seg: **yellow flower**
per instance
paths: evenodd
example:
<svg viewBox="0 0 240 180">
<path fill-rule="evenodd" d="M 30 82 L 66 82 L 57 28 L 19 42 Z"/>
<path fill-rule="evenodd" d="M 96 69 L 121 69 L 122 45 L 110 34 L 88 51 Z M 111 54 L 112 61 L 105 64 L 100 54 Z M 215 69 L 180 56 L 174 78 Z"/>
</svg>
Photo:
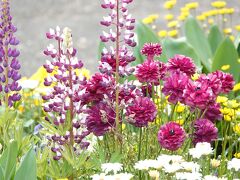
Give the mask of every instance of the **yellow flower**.
<svg viewBox="0 0 240 180">
<path fill-rule="evenodd" d="M 155 21 L 151 18 L 147 17 L 145 18 L 141 21 L 145 24 L 151 24 Z"/>
<path fill-rule="evenodd" d="M 240 152 L 237 153 L 237 151 L 234 155 L 234 157 L 240 159 Z"/>
<path fill-rule="evenodd" d="M 210 25 L 214 23 L 214 19 L 210 18 L 209 20 L 208 18 L 208 22 Z"/>
<path fill-rule="evenodd" d="M 184 15 L 180 15 L 180 17 L 179 15 L 177 19 L 180 21 L 183 21 L 188 17 Z"/>
<path fill-rule="evenodd" d="M 186 107 L 180 104 L 178 105 L 177 106 L 177 107 L 175 111 L 178 113 L 182 113 L 184 110 L 185 108 Z"/>
<path fill-rule="evenodd" d="M 225 71 L 230 69 L 230 65 L 223 65 L 221 68 L 221 70 Z"/>
<path fill-rule="evenodd" d="M 222 31 L 227 35 L 228 35 L 232 33 L 232 28 L 226 28 Z"/>
<path fill-rule="evenodd" d="M 218 96 L 216 101 L 218 102 L 216 103 L 224 103 L 228 101 L 228 98 L 223 96 Z"/>
<path fill-rule="evenodd" d="M 197 81 L 195 80 L 199 79 L 200 75 L 199 74 L 195 74 L 191 77 L 193 81 Z"/>
<path fill-rule="evenodd" d="M 233 9 L 235 8 L 229 8 L 227 9 L 226 10 L 226 14 L 233 14 L 235 10 Z"/>
<path fill-rule="evenodd" d="M 174 16 L 173 14 L 166 14 L 165 17 L 165 19 L 169 21 L 172 20 L 173 20 Z"/>
<path fill-rule="evenodd" d="M 237 31 L 240 31 L 240 25 L 236 25 L 235 28 Z"/>
<path fill-rule="evenodd" d="M 211 159 L 211 163 L 210 161 L 212 167 L 217 168 L 220 164 L 220 160 L 215 159 Z"/>
<path fill-rule="evenodd" d="M 240 136 L 240 123 L 238 124 L 236 124 L 233 128 L 233 130 L 236 134 Z"/>
<path fill-rule="evenodd" d="M 239 83 L 235 84 L 235 85 L 233 89 L 233 91 L 237 91 L 240 90 L 240 83 Z"/>
<path fill-rule="evenodd" d="M 153 14 L 149 15 L 149 18 L 152 18 L 154 21 L 158 19 L 159 18 L 159 14 Z"/>
<path fill-rule="evenodd" d="M 168 32 L 168 36 L 173 37 L 177 37 L 178 33 L 178 31 L 176 30 L 172 30 Z"/>
<path fill-rule="evenodd" d="M 189 12 L 189 8 L 188 7 L 184 7 L 182 8 L 181 9 L 181 13 L 184 12 Z"/>
<path fill-rule="evenodd" d="M 21 114 L 24 110 L 24 106 L 22 105 L 21 104 L 18 108 L 19 112 L 21 112 Z"/>
<path fill-rule="evenodd" d="M 236 109 L 238 108 L 240 104 L 235 100 L 230 100 L 222 104 L 225 106 L 229 108 Z"/>
<path fill-rule="evenodd" d="M 193 2 L 191 3 L 187 3 L 186 6 L 187 8 L 192 9 L 196 9 L 199 5 L 199 3 L 197 2 Z"/>
<path fill-rule="evenodd" d="M 170 21 L 167 25 L 168 28 L 173 28 L 179 26 L 179 22 L 177 21 Z"/>
<path fill-rule="evenodd" d="M 226 2 L 224 1 L 215 1 L 211 3 L 212 7 L 219 8 L 224 8 L 226 6 Z"/>
<path fill-rule="evenodd" d="M 86 68 L 82 68 L 82 69 L 76 71 L 77 76 L 83 76 L 87 78 L 88 80 L 90 77 L 90 71 L 87 69 Z"/>
<path fill-rule="evenodd" d="M 204 21 L 206 18 L 207 17 L 203 14 L 198 16 L 197 15 L 197 19 L 200 21 Z"/>
<path fill-rule="evenodd" d="M 235 39 L 236 38 L 232 35 L 229 36 L 229 37 L 231 41 L 234 41 Z"/>
<path fill-rule="evenodd" d="M 177 123 L 182 126 L 184 123 L 184 119 L 179 119 L 175 121 Z"/>
<path fill-rule="evenodd" d="M 183 16 L 188 17 L 190 13 L 186 11 L 187 12 L 181 12 L 181 15 L 179 16 Z"/>
<path fill-rule="evenodd" d="M 172 9 L 176 3 L 176 1 L 170 0 L 166 1 L 164 4 L 164 8 L 167 9 Z"/>
<path fill-rule="evenodd" d="M 167 35 L 167 31 L 163 30 L 161 31 L 159 31 L 158 34 L 159 37 L 166 37 Z"/>
</svg>

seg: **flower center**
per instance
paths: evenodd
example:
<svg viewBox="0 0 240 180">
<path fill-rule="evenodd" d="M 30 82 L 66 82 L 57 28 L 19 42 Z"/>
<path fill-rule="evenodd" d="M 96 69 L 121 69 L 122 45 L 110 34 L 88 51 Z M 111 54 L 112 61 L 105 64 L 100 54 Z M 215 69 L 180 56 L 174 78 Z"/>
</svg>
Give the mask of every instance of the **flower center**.
<svg viewBox="0 0 240 180">
<path fill-rule="evenodd" d="M 172 128 L 169 132 L 170 135 L 174 135 L 175 133 L 173 129 Z"/>
</svg>

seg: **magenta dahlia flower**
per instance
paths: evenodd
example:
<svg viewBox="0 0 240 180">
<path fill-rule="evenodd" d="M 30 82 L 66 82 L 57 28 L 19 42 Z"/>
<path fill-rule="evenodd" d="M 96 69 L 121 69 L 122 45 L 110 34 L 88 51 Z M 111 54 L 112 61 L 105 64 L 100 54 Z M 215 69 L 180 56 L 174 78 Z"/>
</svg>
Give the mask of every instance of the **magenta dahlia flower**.
<svg viewBox="0 0 240 180">
<path fill-rule="evenodd" d="M 206 142 L 210 143 L 215 140 L 217 139 L 218 135 L 218 129 L 216 127 L 210 120 L 206 119 L 199 119 L 195 121 L 194 125 L 193 142 L 195 144 L 196 144 L 200 142 Z"/>
<path fill-rule="evenodd" d="M 222 84 L 221 87 L 221 93 L 228 93 L 233 89 L 234 85 L 234 83 L 235 83 L 232 75 L 228 73 L 225 73 L 221 71 L 217 71 L 212 73 L 212 74 L 216 75 L 220 80 Z"/>
<path fill-rule="evenodd" d="M 206 119 L 208 119 L 213 122 L 217 120 L 221 120 L 222 119 L 222 115 L 220 109 L 220 104 L 216 103 L 208 107 L 207 111 L 205 112 L 204 117 Z M 202 110 L 202 114 L 203 112 L 205 110 Z"/>
<path fill-rule="evenodd" d="M 184 104 L 185 104 L 193 108 L 205 109 L 214 104 L 216 99 L 216 97 L 213 92 L 211 88 L 205 81 L 201 82 L 195 82 L 189 81 L 183 94 L 184 100 Z"/>
<path fill-rule="evenodd" d="M 169 95 L 168 101 L 175 104 L 176 103 L 179 101 L 179 102 L 183 102 L 183 92 L 189 80 L 189 77 L 187 75 L 180 72 L 174 73 L 172 73 L 169 77 L 165 78 L 164 85 L 162 91 L 165 96 Z"/>
<path fill-rule="evenodd" d="M 166 149 L 173 151 L 175 151 L 181 147 L 184 142 L 186 135 L 184 130 L 178 123 L 174 122 L 170 122 L 162 126 L 161 127 L 158 133 L 158 140 L 161 146 Z"/>
<path fill-rule="evenodd" d="M 133 103 L 128 106 L 127 109 L 128 123 L 132 124 L 137 127 L 143 127 L 148 126 L 148 122 L 153 122 L 156 116 L 157 112 L 157 110 L 155 104 L 147 97 L 137 97 L 133 102 Z"/>
<path fill-rule="evenodd" d="M 155 83 L 153 84 L 157 85 L 159 84 L 160 76 L 160 71 L 159 64 L 158 62 L 146 60 L 145 62 L 137 66 L 136 72 L 136 76 L 139 81 L 143 83 L 145 82 L 150 83 Z"/>
<path fill-rule="evenodd" d="M 116 115 L 113 108 L 108 105 L 104 102 L 98 102 L 98 103 L 92 106 L 88 109 L 86 111 L 87 116 L 86 121 L 87 130 L 97 136 L 101 136 L 105 134 L 106 132 L 115 127 L 115 117 Z"/>
<path fill-rule="evenodd" d="M 191 58 L 181 55 L 175 55 L 173 58 L 168 60 L 168 70 L 171 71 L 175 72 L 176 71 L 180 71 L 185 73 L 189 76 L 193 75 L 194 74 L 195 74 L 196 67 L 195 67 L 194 63 L 193 63 Z"/>
<path fill-rule="evenodd" d="M 141 53 L 146 56 L 147 56 L 148 61 L 149 60 L 153 60 L 154 56 L 160 56 L 162 53 L 162 48 L 160 44 L 156 43 L 146 43 L 145 45 L 144 43 L 143 49 L 142 47 Z"/>
</svg>

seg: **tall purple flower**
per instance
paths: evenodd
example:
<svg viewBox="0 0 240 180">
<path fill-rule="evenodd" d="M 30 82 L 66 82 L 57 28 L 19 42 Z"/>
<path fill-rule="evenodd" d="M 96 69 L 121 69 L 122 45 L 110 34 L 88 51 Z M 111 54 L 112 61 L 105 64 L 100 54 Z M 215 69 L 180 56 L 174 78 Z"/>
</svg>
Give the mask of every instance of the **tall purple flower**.
<svg viewBox="0 0 240 180">
<path fill-rule="evenodd" d="M 175 151 L 181 147 L 184 142 L 186 135 L 184 130 L 178 123 L 172 122 L 170 122 L 162 126 L 161 127 L 158 133 L 158 140 L 161 146 L 166 149 L 173 151 Z"/>
<path fill-rule="evenodd" d="M 183 97 L 183 93 L 189 81 L 189 77 L 184 73 L 178 72 L 174 72 L 170 74 L 169 77 L 165 77 L 164 81 L 164 85 L 162 91 L 165 96 L 169 95 L 168 101 L 175 104 L 179 101 L 179 102 L 183 102 L 184 98 Z"/>
<path fill-rule="evenodd" d="M 171 71 L 180 71 L 188 75 L 189 76 L 193 75 L 195 72 L 196 68 L 191 58 L 181 55 L 176 55 L 171 59 L 169 59 L 167 66 L 168 66 L 168 70 Z"/>
<path fill-rule="evenodd" d="M 127 118 L 129 123 L 132 124 L 137 127 L 147 127 L 149 122 L 153 122 L 156 117 L 157 113 L 157 110 L 155 104 L 147 97 L 137 97 L 127 108 L 127 114 L 126 112 Z"/>
<path fill-rule="evenodd" d="M 56 30 L 50 29 L 50 32 L 46 34 L 48 39 L 55 39 L 57 42 L 57 49 L 55 49 L 53 45 L 48 46 L 48 48 L 43 53 L 53 59 L 49 61 L 43 66 L 49 74 L 44 83 L 49 88 L 48 92 L 42 97 L 46 101 L 44 104 L 44 110 L 49 116 L 45 118 L 53 126 L 57 129 L 62 130 L 61 135 L 57 134 L 53 134 L 48 138 L 54 143 L 52 144 L 57 144 L 58 148 L 53 148 L 52 151 L 57 154 L 53 159 L 58 160 L 61 156 L 62 145 L 66 144 L 70 144 L 75 150 L 81 147 L 87 148 L 88 143 L 83 141 L 84 137 L 90 133 L 87 131 L 83 131 L 84 127 L 84 118 L 79 118 L 82 116 L 76 116 L 83 112 L 83 105 L 81 102 L 81 97 L 85 91 L 84 86 L 86 83 L 86 79 L 83 77 L 77 75 L 77 71 L 79 71 L 83 66 L 83 62 L 76 57 L 77 50 L 73 48 L 71 29 L 65 27 L 62 34 L 59 27 L 57 27 Z"/>
<path fill-rule="evenodd" d="M 210 143 L 215 140 L 217 139 L 218 135 L 218 130 L 215 126 L 210 120 L 206 119 L 199 119 L 194 122 L 194 123 L 193 143 L 196 144 L 200 142 L 206 142 Z"/>
<path fill-rule="evenodd" d="M 7 106 L 12 106 L 14 102 L 19 101 L 21 98 L 20 94 L 17 92 L 21 90 L 21 86 L 19 85 L 18 81 L 21 77 L 22 76 L 18 72 L 21 66 L 18 60 L 18 55 L 19 57 L 20 53 L 15 47 L 19 44 L 19 40 L 14 36 L 14 34 L 17 30 L 17 29 L 12 23 L 12 17 L 10 14 L 9 0 L 3 0 L 1 3 L 1 11 L 0 34 L 0 80 L 1 82 L 0 87 L 0 91 L 4 94 L 2 99 L 0 99 L 0 103 L 4 102 Z"/>
</svg>

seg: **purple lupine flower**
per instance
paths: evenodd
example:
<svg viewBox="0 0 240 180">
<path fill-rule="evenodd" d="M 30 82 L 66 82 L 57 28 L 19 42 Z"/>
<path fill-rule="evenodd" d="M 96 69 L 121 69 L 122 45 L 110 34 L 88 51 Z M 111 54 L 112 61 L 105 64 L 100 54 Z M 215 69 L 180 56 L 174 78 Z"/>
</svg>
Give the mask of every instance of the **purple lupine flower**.
<svg viewBox="0 0 240 180">
<path fill-rule="evenodd" d="M 185 138 L 186 138 L 186 134 L 184 130 L 178 123 L 174 122 L 170 122 L 162 126 L 161 127 L 158 133 L 158 140 L 161 146 L 166 149 L 173 151 L 175 151 L 181 147 L 184 142 Z"/>
<path fill-rule="evenodd" d="M 12 23 L 12 16 L 10 15 L 10 11 L 9 0 L 5 0 L 1 2 L 1 12 L 0 33 L 0 78 L 2 83 L 0 83 L 0 92 L 3 92 L 4 96 L 3 95 L 4 99 L 0 99 L 0 103 L 4 102 L 7 106 L 12 106 L 14 102 L 18 101 L 21 99 L 21 95 L 17 92 L 21 90 L 21 86 L 19 85 L 18 81 L 21 77 L 20 73 L 19 75 L 20 64 L 17 58 L 20 54 L 20 52 L 15 47 L 19 44 L 19 40 L 14 36 L 14 34 L 17 30 L 17 29 Z"/>
<path fill-rule="evenodd" d="M 193 143 L 196 144 L 200 142 L 206 142 L 210 143 L 215 140 L 217 139 L 218 135 L 218 130 L 214 124 L 211 121 L 207 119 L 199 119 L 194 122 L 194 123 Z"/>
<path fill-rule="evenodd" d="M 81 102 L 81 98 L 85 91 L 84 86 L 86 83 L 86 78 L 77 75 L 77 73 L 83 66 L 83 62 L 76 57 L 76 51 L 73 47 L 71 30 L 68 28 L 64 28 L 62 34 L 59 27 L 57 27 L 56 30 L 50 29 L 50 32 L 46 34 L 48 39 L 55 39 L 57 42 L 57 49 L 54 48 L 54 45 L 50 45 L 44 52 L 44 54 L 53 59 L 47 62 L 44 67 L 49 74 L 44 83 L 49 89 L 43 97 L 46 102 L 44 104 L 44 110 L 48 115 L 46 119 L 54 128 L 58 128 L 65 129 L 62 135 L 54 134 L 48 138 L 55 143 L 52 144 L 57 144 L 59 148 L 55 148 L 56 152 L 56 156 L 54 156 L 54 160 L 58 160 L 62 157 L 61 155 L 61 151 L 64 144 L 69 144 L 76 150 L 81 147 L 86 148 L 88 143 L 82 141 L 90 132 L 86 131 L 85 133 L 83 130 L 85 128 L 84 117 L 79 115 L 83 112 L 83 103 Z"/>
</svg>

